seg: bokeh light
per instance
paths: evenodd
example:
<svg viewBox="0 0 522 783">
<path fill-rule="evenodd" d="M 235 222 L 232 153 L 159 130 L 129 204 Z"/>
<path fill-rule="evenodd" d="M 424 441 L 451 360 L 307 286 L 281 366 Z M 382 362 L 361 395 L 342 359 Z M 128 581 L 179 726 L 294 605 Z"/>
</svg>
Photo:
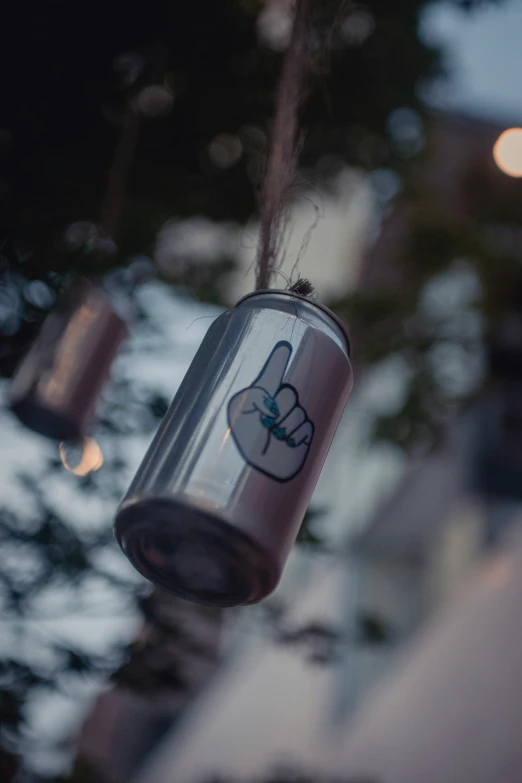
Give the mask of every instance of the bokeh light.
<svg viewBox="0 0 522 783">
<path fill-rule="evenodd" d="M 505 173 L 513 177 L 522 177 L 522 128 L 510 128 L 502 133 L 497 140 L 494 146 L 493 153 L 494 159 L 498 167 Z"/>
<path fill-rule="evenodd" d="M 266 7 L 260 14 L 257 21 L 257 31 L 258 37 L 262 44 L 276 51 L 281 52 L 285 51 L 290 42 L 293 23 L 293 10 L 290 4 L 282 2 L 274 3 L 269 2 Z"/>
<path fill-rule="evenodd" d="M 354 8 L 345 18 L 340 27 L 340 36 L 344 43 L 350 46 L 360 46 L 368 39 L 375 29 L 375 20 L 371 13 L 366 8 Z"/>
<path fill-rule="evenodd" d="M 85 477 L 90 473 L 99 470 L 102 466 L 104 461 L 101 449 L 95 440 L 91 438 L 85 438 L 82 443 L 68 442 L 60 442 L 59 449 L 60 458 L 64 467 L 75 475 L 81 477 Z"/>
<path fill-rule="evenodd" d="M 114 255 L 117 251 L 117 247 L 114 241 L 109 237 L 105 233 L 101 227 L 87 221 L 79 221 L 72 224 L 66 229 L 64 237 L 66 245 L 73 250 L 81 250 L 85 253 L 91 253 L 96 252 L 104 254 L 108 256 Z"/>
<path fill-rule="evenodd" d="M 387 123 L 387 127 L 393 150 L 402 157 L 409 158 L 420 152 L 424 145 L 423 130 L 423 123 L 421 117 L 417 111 L 408 107 L 402 107 L 393 111 L 388 118 Z"/>
<path fill-rule="evenodd" d="M 141 89 L 135 99 L 135 104 L 139 112 L 144 116 L 150 118 L 154 118 L 163 116 L 169 113 L 173 104 L 173 96 L 170 90 L 166 86 L 158 84 L 152 84 Z"/>
<path fill-rule="evenodd" d="M 21 316 L 21 310 L 20 299 L 18 294 L 14 287 L 4 285 L 0 285 L 0 335 L 5 336 L 16 334 L 20 326 Z"/>
<path fill-rule="evenodd" d="M 211 161 L 217 168 L 226 169 L 237 163 L 241 156 L 243 151 L 243 146 L 239 137 L 225 133 L 216 137 L 208 146 L 208 153 Z"/>
<path fill-rule="evenodd" d="M 55 301 L 56 297 L 55 292 L 44 282 L 40 280 L 32 280 L 25 284 L 23 290 L 24 296 L 27 301 L 34 306 L 42 310 L 47 310 L 51 308 Z"/>
</svg>

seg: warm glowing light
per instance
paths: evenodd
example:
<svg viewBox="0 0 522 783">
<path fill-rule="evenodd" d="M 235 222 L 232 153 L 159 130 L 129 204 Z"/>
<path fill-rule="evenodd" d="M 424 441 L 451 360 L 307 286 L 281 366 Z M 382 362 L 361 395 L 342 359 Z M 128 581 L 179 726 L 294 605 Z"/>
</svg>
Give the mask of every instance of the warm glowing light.
<svg viewBox="0 0 522 783">
<path fill-rule="evenodd" d="M 59 452 L 62 463 L 66 469 L 78 476 L 83 477 L 100 469 L 103 464 L 103 454 L 97 442 L 91 438 L 85 438 L 82 444 L 72 444 L 65 442 L 60 443 L 59 448 Z M 74 460 L 74 454 L 78 452 L 78 448 L 83 446 L 80 461 Z"/>
<path fill-rule="evenodd" d="M 511 128 L 502 133 L 495 144 L 493 154 L 496 164 L 503 172 L 513 177 L 522 177 L 522 128 Z"/>
</svg>

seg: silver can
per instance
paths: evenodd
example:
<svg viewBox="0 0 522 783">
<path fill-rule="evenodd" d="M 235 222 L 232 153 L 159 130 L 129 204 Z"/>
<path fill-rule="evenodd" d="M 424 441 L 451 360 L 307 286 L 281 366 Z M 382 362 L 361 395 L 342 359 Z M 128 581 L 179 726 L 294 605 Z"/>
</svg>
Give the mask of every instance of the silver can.
<svg viewBox="0 0 522 783">
<path fill-rule="evenodd" d="M 257 602 L 270 593 L 277 585 L 290 550 L 296 538 L 353 383 L 348 340 L 340 321 L 326 308 L 292 292 L 271 290 L 251 294 L 218 318 L 209 329 L 114 519 L 116 539 L 135 568 L 152 582 L 185 599 L 214 606 L 232 606 Z"/>
<path fill-rule="evenodd" d="M 127 335 L 127 326 L 116 312 L 107 294 L 99 287 L 86 282 L 77 282 L 58 306 L 46 319 L 37 338 L 15 373 L 10 391 L 10 408 L 27 427 L 45 436 L 59 440 L 80 440 L 94 415 L 96 402 L 121 343 Z"/>
</svg>

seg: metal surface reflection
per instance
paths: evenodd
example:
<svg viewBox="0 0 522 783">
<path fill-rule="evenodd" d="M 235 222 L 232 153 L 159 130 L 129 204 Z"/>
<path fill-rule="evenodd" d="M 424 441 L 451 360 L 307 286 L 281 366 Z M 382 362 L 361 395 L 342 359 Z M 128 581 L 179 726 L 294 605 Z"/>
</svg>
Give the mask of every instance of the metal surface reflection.
<svg viewBox="0 0 522 783">
<path fill-rule="evenodd" d="M 68 296 L 46 320 L 37 339 L 16 372 L 11 389 L 11 409 L 26 426 L 43 435 L 58 440 L 82 440 L 86 426 L 93 417 L 97 398 L 109 373 L 112 362 L 127 333 L 126 325 L 116 313 L 107 294 L 100 288 L 83 282 L 73 287 Z"/>
<path fill-rule="evenodd" d="M 116 516 L 115 535 L 134 566 L 152 581 L 186 599 L 221 606 L 257 602 L 275 588 L 296 537 L 351 388 L 352 377 L 347 340 L 340 322 L 324 307 L 288 292 L 268 291 L 250 295 L 212 324 Z"/>
</svg>

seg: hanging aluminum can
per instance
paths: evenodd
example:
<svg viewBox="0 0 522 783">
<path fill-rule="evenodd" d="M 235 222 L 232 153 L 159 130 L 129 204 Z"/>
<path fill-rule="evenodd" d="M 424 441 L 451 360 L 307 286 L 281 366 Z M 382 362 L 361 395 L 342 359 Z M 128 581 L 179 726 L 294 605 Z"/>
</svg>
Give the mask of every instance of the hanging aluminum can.
<svg viewBox="0 0 522 783">
<path fill-rule="evenodd" d="M 296 537 L 353 384 L 348 340 L 340 322 L 327 308 L 291 292 L 270 290 L 249 295 L 217 319 L 209 329 L 119 509 L 115 521 L 115 537 L 134 567 L 151 581 L 185 599 L 216 606 L 230 606 L 257 602 L 274 590 Z"/>
<path fill-rule="evenodd" d="M 59 440 L 81 440 L 86 426 L 94 415 L 96 401 L 120 345 L 127 334 L 127 327 L 115 310 L 107 294 L 99 287 L 81 281 L 75 284 L 64 299 L 45 321 L 38 337 L 16 371 L 11 388 L 11 409 L 27 427 L 48 437 Z"/>
</svg>

